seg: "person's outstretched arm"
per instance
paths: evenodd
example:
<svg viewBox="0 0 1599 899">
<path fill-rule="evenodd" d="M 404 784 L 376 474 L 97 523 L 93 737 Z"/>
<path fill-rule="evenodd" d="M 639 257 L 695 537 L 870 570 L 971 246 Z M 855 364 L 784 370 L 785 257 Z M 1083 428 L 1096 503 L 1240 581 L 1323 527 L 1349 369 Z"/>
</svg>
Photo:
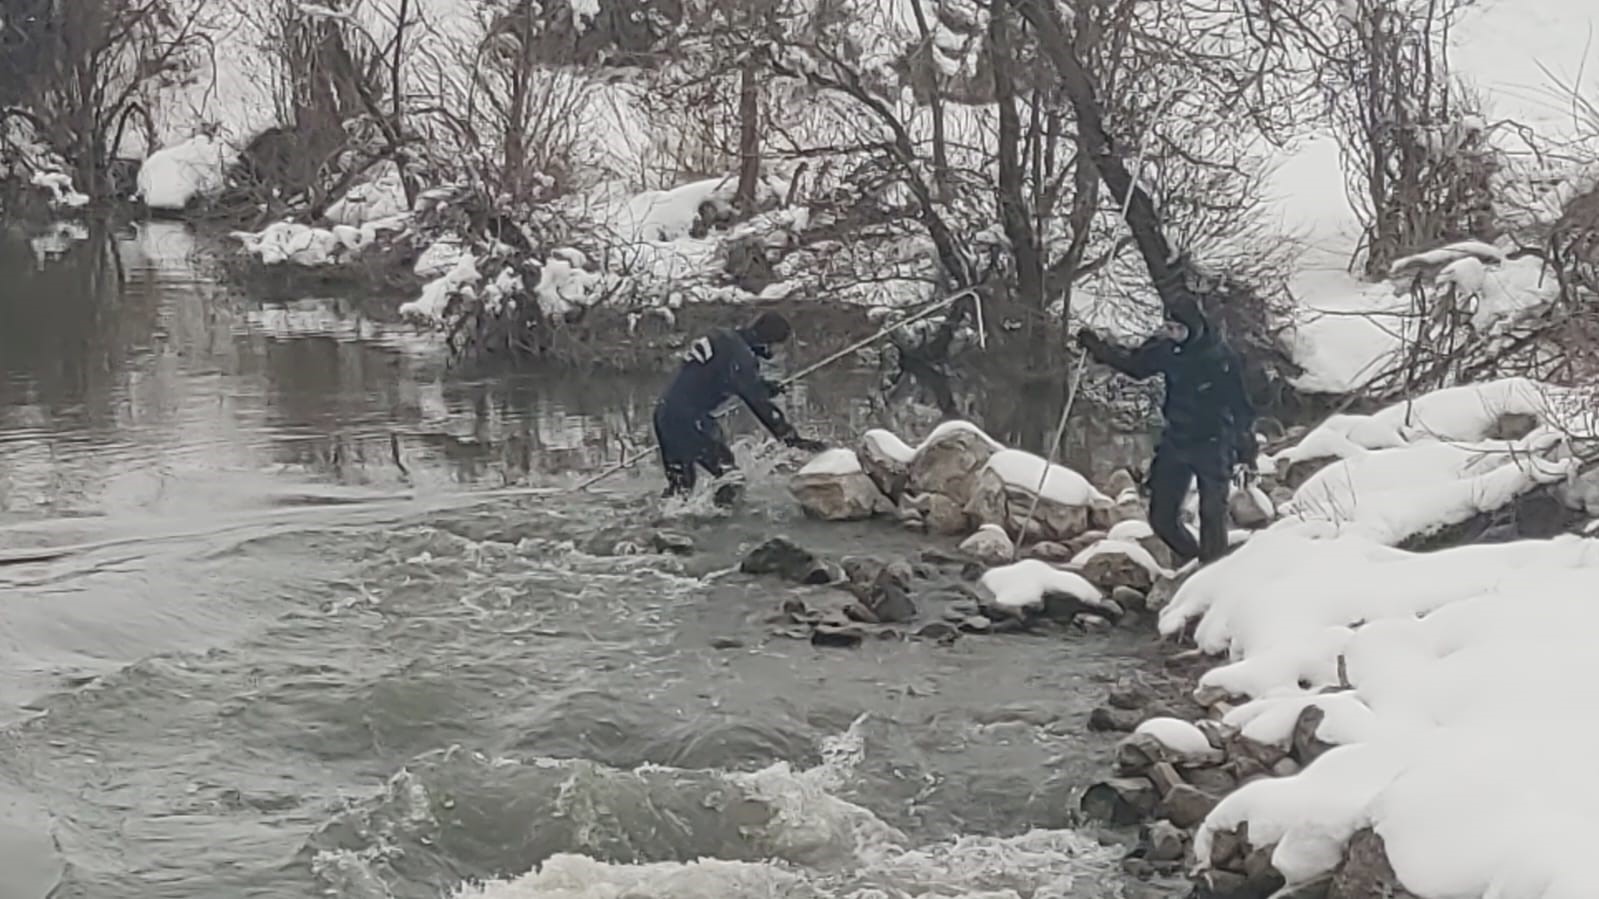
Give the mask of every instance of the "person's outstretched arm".
<svg viewBox="0 0 1599 899">
<path fill-rule="evenodd" d="M 772 400 L 772 391 L 760 373 L 758 360 L 741 338 L 728 341 L 727 354 L 727 373 L 734 392 L 773 436 L 787 445 L 815 451 L 823 446 L 819 443 L 801 437 L 782 411 Z"/>
<path fill-rule="evenodd" d="M 1107 342 L 1091 329 L 1083 328 L 1077 335 L 1078 341 L 1094 359 L 1134 378 L 1145 379 L 1160 373 L 1166 368 L 1172 356 L 1174 344 L 1170 339 L 1162 336 L 1152 336 L 1139 346 L 1130 350 Z"/>
</svg>

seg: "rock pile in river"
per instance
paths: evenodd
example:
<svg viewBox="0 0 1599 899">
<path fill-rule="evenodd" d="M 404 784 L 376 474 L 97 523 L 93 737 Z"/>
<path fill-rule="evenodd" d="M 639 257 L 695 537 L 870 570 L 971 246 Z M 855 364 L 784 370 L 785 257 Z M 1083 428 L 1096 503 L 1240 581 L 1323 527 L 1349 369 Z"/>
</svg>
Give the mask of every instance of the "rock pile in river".
<svg viewBox="0 0 1599 899">
<path fill-rule="evenodd" d="M 1096 589 L 1106 618 L 1150 610 L 1149 591 L 1171 574 L 1172 556 L 1145 521 L 1146 509 L 1134 478 L 1125 471 L 1115 472 L 1103 491 L 1077 472 L 1027 452 L 1006 448 L 969 422 L 946 421 L 914 447 L 884 429 L 867 431 L 856 450 L 834 449 L 819 454 L 791 478 L 790 490 L 809 517 L 834 521 L 892 517 L 933 537 L 958 539 L 960 553 L 981 565 L 996 568 L 1025 559 L 1079 577 Z M 1053 601 L 1032 603 L 1024 614 L 998 616 L 1035 620 L 1046 606 L 1054 616 L 1066 607 L 1057 595 Z M 1257 512 L 1260 503 L 1239 503 L 1245 513 Z M 1256 513 L 1251 523 L 1257 527 L 1268 521 Z M 1046 569 L 1029 566 L 1034 580 Z"/>
</svg>

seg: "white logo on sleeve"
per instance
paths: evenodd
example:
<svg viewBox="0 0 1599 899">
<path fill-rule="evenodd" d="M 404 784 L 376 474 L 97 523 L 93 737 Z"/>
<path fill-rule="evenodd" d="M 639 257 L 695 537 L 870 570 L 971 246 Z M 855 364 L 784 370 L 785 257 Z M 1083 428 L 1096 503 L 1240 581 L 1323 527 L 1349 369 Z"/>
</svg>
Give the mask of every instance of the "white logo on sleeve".
<svg viewBox="0 0 1599 899">
<path fill-rule="evenodd" d="M 684 358 L 688 361 L 706 364 L 712 359 L 714 352 L 711 341 L 707 338 L 702 337 L 695 340 L 691 345 Z"/>
</svg>

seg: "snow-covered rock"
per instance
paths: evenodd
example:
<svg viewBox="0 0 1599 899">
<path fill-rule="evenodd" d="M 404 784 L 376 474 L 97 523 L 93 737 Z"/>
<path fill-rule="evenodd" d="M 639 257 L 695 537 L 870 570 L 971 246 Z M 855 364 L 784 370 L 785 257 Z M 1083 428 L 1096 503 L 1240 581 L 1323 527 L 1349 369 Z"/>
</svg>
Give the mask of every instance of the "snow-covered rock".
<svg viewBox="0 0 1599 899">
<path fill-rule="evenodd" d="M 892 510 L 892 505 L 865 473 L 855 453 L 847 449 L 829 449 L 814 457 L 791 478 L 790 490 L 807 515 L 825 520 L 837 521 L 866 519 Z"/>
<path fill-rule="evenodd" d="M 1014 544 L 1002 528 L 991 525 L 984 525 L 959 545 L 960 550 L 978 561 L 992 565 L 1000 565 L 1011 561 L 1015 553 Z"/>
<path fill-rule="evenodd" d="M 862 435 L 861 444 L 857 454 L 863 468 L 882 492 L 895 502 L 899 500 L 909 479 L 909 466 L 916 452 L 891 432 L 880 429 L 872 429 Z"/>
<path fill-rule="evenodd" d="M 1102 590 L 1111 591 L 1118 587 L 1128 587 L 1141 592 L 1149 590 L 1158 579 L 1172 576 L 1172 572 L 1161 566 L 1150 552 L 1138 542 L 1115 540 L 1106 538 L 1084 550 L 1071 560 L 1071 565 L 1082 572 L 1083 576 Z"/>
<path fill-rule="evenodd" d="M 1067 615 L 1083 610 L 1119 616 L 1120 611 L 1107 601 L 1101 591 L 1081 576 L 1035 559 L 1026 559 L 987 571 L 980 580 L 979 585 L 985 607 L 1010 617 L 1024 618 L 1043 614 L 1052 601 L 1063 603 L 1069 607 Z"/>
<path fill-rule="evenodd" d="M 1079 473 L 1021 450 L 1001 450 L 992 454 L 981 469 L 967 512 L 982 523 L 1000 525 L 1011 533 L 1020 535 L 1024 526 L 1028 528 L 1027 538 L 1057 542 L 1065 542 L 1089 529 L 1091 511 L 1095 508 L 1108 508 L 1112 503 Z"/>
<path fill-rule="evenodd" d="M 991 455 L 1003 448 L 985 433 L 967 422 L 951 421 L 939 425 L 915 450 L 908 464 L 907 489 L 916 493 L 940 493 L 964 505 L 971 500 L 978 474 Z"/>
<path fill-rule="evenodd" d="M 214 196 L 225 186 L 227 169 L 237 157 L 237 151 L 226 143 L 206 135 L 197 135 L 184 142 L 155 152 L 144 161 L 137 176 L 138 195 L 148 208 L 169 211 L 182 211 L 196 198 Z"/>
</svg>

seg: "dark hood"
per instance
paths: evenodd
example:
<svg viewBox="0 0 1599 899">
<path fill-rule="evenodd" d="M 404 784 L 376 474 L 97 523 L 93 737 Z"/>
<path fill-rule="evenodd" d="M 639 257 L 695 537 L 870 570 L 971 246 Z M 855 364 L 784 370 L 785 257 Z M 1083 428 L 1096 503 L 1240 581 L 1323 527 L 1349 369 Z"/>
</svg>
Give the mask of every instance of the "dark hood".
<svg viewBox="0 0 1599 899">
<path fill-rule="evenodd" d="M 773 357 L 773 350 L 770 344 L 762 342 L 759 337 L 750 327 L 736 328 L 735 333 L 745 342 L 757 357 L 769 360 Z"/>
<path fill-rule="evenodd" d="M 1184 296 L 1166 305 L 1164 313 L 1166 320 L 1179 322 L 1187 328 L 1188 336 L 1184 346 L 1192 346 L 1213 340 L 1214 336 L 1210 324 L 1201 309 L 1197 301 L 1191 296 Z"/>
</svg>

